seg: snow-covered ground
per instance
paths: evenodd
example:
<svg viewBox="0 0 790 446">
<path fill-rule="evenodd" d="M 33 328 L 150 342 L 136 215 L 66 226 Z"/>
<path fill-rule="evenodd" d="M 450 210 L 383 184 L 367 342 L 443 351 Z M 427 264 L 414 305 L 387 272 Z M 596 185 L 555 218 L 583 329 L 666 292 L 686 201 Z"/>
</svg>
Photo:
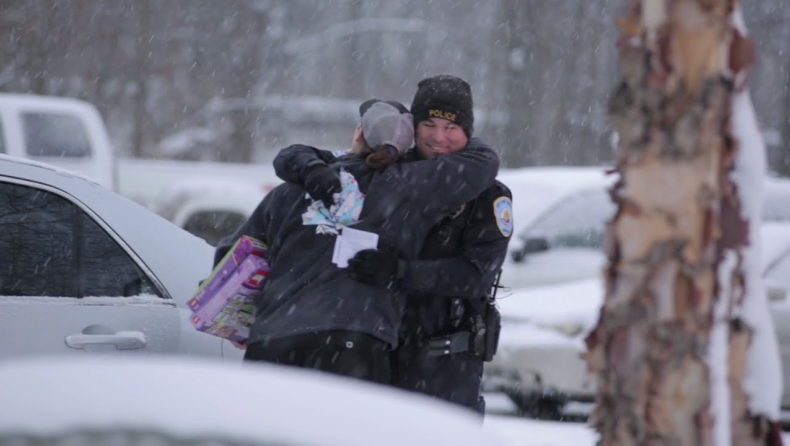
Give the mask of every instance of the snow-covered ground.
<svg viewBox="0 0 790 446">
<path fill-rule="evenodd" d="M 597 434 L 584 423 L 556 422 L 537 421 L 513 416 L 493 415 L 485 417 L 484 427 L 500 436 L 507 446 L 579 446 L 594 445 L 597 439 Z"/>
<path fill-rule="evenodd" d="M 503 440 L 505 446 L 560 446 L 571 445 L 580 446 L 596 444 L 597 434 L 583 422 L 552 422 L 533 420 L 522 417 L 516 415 L 516 407 L 503 393 L 485 393 L 487 411 L 484 423 L 484 428 L 492 432 Z"/>
<path fill-rule="evenodd" d="M 487 415 L 483 427 L 499 435 L 504 442 L 504 446 L 594 446 L 597 439 L 597 433 L 583 422 L 552 422 L 532 420 L 514 416 L 502 415 Z M 784 444 L 790 444 L 790 432 L 783 435 Z"/>
</svg>

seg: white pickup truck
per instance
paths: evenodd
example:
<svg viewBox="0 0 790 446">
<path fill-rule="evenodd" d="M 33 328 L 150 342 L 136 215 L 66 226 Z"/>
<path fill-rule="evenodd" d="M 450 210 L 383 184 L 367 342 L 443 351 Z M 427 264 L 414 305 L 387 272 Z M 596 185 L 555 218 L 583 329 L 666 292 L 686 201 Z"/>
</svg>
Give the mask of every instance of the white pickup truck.
<svg viewBox="0 0 790 446">
<path fill-rule="evenodd" d="M 92 178 L 104 186 L 132 199 L 213 244 L 222 236 L 232 231 L 242 223 L 268 191 L 280 182 L 269 165 L 258 165 L 116 158 L 101 115 L 92 104 L 75 99 L 17 94 L 0 94 L 0 153 L 44 162 L 64 168 Z"/>
</svg>

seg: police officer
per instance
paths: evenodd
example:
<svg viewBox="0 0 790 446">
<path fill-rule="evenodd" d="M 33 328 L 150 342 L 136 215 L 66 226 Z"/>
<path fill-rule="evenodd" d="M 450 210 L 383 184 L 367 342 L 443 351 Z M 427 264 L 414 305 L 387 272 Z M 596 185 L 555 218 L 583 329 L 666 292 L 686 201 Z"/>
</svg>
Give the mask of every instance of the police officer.
<svg viewBox="0 0 790 446">
<path fill-rule="evenodd" d="M 475 199 L 462 205 L 433 228 L 426 239 L 418 260 L 408 260 L 401 286 L 409 291 L 400 333 L 400 344 L 394 356 L 394 382 L 396 386 L 434 396 L 475 410 L 482 414 L 486 404 L 480 392 L 484 360 L 493 355 L 498 334 L 498 315 L 489 295 L 505 257 L 508 243 L 513 230 L 511 193 L 505 185 L 497 181 Z M 409 156 L 414 160 L 429 159 L 456 152 L 464 147 L 472 136 L 474 120 L 471 89 L 465 81 L 454 76 L 439 75 L 422 80 L 412 102 L 411 111 L 414 116 L 416 148 Z M 372 284 L 376 280 L 370 273 L 388 262 L 386 253 L 362 252 L 352 261 L 354 276 L 359 280 Z"/>
<path fill-rule="evenodd" d="M 299 184 L 285 183 L 271 191 L 237 232 L 219 243 L 215 256 L 215 263 L 222 258 L 238 237 L 246 235 L 259 239 L 268 245 L 268 257 L 271 269 L 261 294 L 256 298 L 256 312 L 245 354 L 245 360 L 271 362 L 320 370 L 383 383 L 390 382 L 390 350 L 396 343 L 404 303 L 403 292 L 352 280 L 344 269 L 332 263 L 334 248 L 341 227 L 332 220 L 342 206 L 327 209 L 323 203 L 306 198 L 306 189 Z M 412 116 L 389 103 L 375 101 L 365 103 L 361 109 L 361 125 L 355 130 L 352 153 L 328 165 L 312 168 L 311 172 L 342 171 L 354 178 L 346 177 L 342 210 L 351 210 L 345 226 L 378 234 L 380 246 L 403 258 L 415 257 L 429 229 L 450 210 L 478 194 L 494 181 L 499 164 L 497 155 L 488 147 L 468 148 L 451 157 L 405 165 L 392 164 L 411 144 L 413 129 Z M 437 169 L 466 172 L 459 178 L 441 178 L 434 174 Z M 444 190 L 441 196 L 427 194 L 438 189 Z"/>
<path fill-rule="evenodd" d="M 485 403 L 480 392 L 484 359 L 489 361 L 495 351 L 498 334 L 498 315 L 489 294 L 503 262 L 513 228 L 510 190 L 501 183 L 496 182 L 475 199 L 456 208 L 431 230 L 423 245 L 418 259 L 407 259 L 382 251 L 361 251 L 349 263 L 349 274 L 356 280 L 377 286 L 393 286 L 392 276 L 399 277 L 395 284 L 408 292 L 399 338 L 399 345 L 393 356 L 393 382 L 398 387 L 427 394 L 484 413 Z M 401 159 L 405 162 L 416 162 L 455 153 L 478 139 L 473 137 L 473 107 L 471 89 L 461 78 L 440 74 L 420 81 L 411 107 L 415 123 L 416 148 Z M 286 164 L 293 171 L 316 165 L 331 158 L 331 154 L 302 150 L 283 151 L 275 161 L 275 169 L 282 173 Z M 333 188 L 327 178 L 322 181 L 310 176 L 312 194 L 329 197 Z M 301 181 L 292 175 L 280 176 L 287 181 Z"/>
</svg>

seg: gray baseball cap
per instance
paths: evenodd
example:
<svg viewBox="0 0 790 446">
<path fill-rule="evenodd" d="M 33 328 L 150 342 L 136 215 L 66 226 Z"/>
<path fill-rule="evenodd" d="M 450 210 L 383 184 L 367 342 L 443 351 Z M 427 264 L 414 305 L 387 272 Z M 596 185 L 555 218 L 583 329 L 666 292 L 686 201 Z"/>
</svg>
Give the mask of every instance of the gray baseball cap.
<svg viewBox="0 0 790 446">
<path fill-rule="evenodd" d="M 388 147 L 400 154 L 405 152 L 412 147 L 414 136 L 414 128 L 413 117 L 403 105 L 394 101 L 374 100 L 365 101 L 360 107 L 361 123 L 363 136 L 370 149 L 377 150 L 382 147 Z"/>
</svg>

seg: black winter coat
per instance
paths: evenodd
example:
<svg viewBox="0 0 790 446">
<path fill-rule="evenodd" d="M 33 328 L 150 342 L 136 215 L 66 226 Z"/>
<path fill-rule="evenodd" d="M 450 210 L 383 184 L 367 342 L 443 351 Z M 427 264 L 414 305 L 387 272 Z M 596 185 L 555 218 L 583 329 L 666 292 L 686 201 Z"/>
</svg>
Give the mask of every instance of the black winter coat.
<svg viewBox="0 0 790 446">
<path fill-rule="evenodd" d="M 477 197 L 449 213 L 430 230 L 417 257 L 410 257 L 404 279 L 398 284 L 408 295 L 401 327 L 401 341 L 406 340 L 410 349 L 423 344 L 427 338 L 445 335 L 464 329 L 471 316 L 484 313 L 486 302 L 485 297 L 491 288 L 504 261 L 513 228 L 511 191 L 502 182 L 496 181 Z M 292 146 L 280 152 L 274 161 L 275 172 L 283 180 L 300 184 L 304 182 L 304 174 L 308 167 L 318 164 L 333 163 L 343 152 L 330 152 L 306 146 Z M 401 164 L 421 161 L 416 151 L 412 150 L 400 159 Z M 470 147 L 481 143 L 479 137 L 469 140 Z M 460 299 L 462 313 L 457 313 L 458 307 L 455 302 Z"/>
<path fill-rule="evenodd" d="M 316 331 L 345 330 L 370 334 L 396 347 L 405 301 L 404 293 L 396 288 L 377 287 L 352 280 L 344 270 L 331 263 L 336 236 L 316 233 L 316 226 L 302 225 L 302 216 L 311 202 L 301 184 L 285 183 L 271 191 L 237 232 L 221 241 L 217 248 L 215 262 L 222 258 L 238 237 L 246 235 L 260 239 L 269 246 L 269 260 L 272 268 L 263 289 L 256 302 L 256 316 L 248 343 L 251 343 Z M 435 159 L 393 165 L 376 171 L 369 170 L 361 157 L 354 155 L 342 156 L 330 165 L 337 169 L 343 169 L 354 176 L 365 199 L 358 222 L 350 227 L 379 234 L 379 248 L 391 251 L 404 258 L 415 258 L 432 226 L 453 210 L 480 194 L 494 182 L 499 166 L 498 155 L 480 140 L 459 152 Z"/>
</svg>

